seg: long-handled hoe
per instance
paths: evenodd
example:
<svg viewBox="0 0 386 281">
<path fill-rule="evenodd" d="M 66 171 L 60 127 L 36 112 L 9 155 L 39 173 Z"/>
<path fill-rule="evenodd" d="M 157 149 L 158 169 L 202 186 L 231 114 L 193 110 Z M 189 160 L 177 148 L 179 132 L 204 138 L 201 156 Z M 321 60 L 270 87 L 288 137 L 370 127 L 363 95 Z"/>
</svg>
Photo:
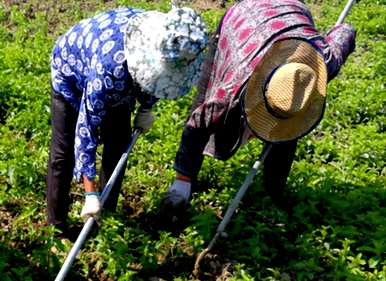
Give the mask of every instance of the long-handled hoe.
<svg viewBox="0 0 386 281">
<path fill-rule="evenodd" d="M 207 248 L 206 248 L 197 256 L 193 272 L 193 275 L 196 276 L 198 275 L 199 271 L 200 262 L 208 252 L 212 249 L 218 238 L 225 235 L 224 229 L 229 222 L 231 217 L 238 206 L 242 198 L 251 184 L 252 184 L 254 178 L 265 159 L 272 147 L 272 145 L 268 145 L 263 151 L 260 156 L 258 160 L 254 163 L 240 188 L 228 208 L 224 216 L 224 217 L 220 223 L 217 228 L 216 233 L 210 242 Z"/>
<path fill-rule="evenodd" d="M 193 276 L 198 276 L 200 269 L 200 263 L 207 253 L 212 249 L 218 238 L 225 235 L 224 230 L 234 212 L 248 188 L 252 184 L 253 179 L 264 160 L 268 154 L 272 146 L 268 145 L 262 153 L 260 157 L 254 164 L 250 170 L 242 185 L 234 198 L 228 208 L 222 220 L 217 228 L 216 233 L 210 242 L 207 248 L 204 249 L 197 257 L 195 263 L 193 272 Z M 354 3 L 354 0 L 349 0 L 345 6 L 337 21 L 335 25 L 336 26 L 342 23 L 349 12 Z"/>
<path fill-rule="evenodd" d="M 90 232 L 95 221 L 94 217 L 89 217 L 86 221 L 78 237 L 70 251 L 58 274 L 55 279 L 55 281 L 59 281 L 64 280 L 82 245 Z M 133 133 L 131 141 L 126 150 L 122 155 L 113 172 L 102 192 L 101 197 L 101 204 L 103 208 L 103 206 L 108 197 L 113 185 L 117 179 L 118 175 L 124 166 L 127 160 L 128 156 L 142 131 L 137 129 Z"/>
</svg>

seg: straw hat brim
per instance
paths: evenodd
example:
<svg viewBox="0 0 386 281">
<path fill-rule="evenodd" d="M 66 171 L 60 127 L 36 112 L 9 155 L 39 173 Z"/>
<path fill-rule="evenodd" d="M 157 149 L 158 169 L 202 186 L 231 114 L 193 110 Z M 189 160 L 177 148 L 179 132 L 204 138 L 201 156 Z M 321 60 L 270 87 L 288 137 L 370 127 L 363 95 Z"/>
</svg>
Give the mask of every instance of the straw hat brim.
<svg viewBox="0 0 386 281">
<path fill-rule="evenodd" d="M 322 56 L 311 44 L 303 40 L 295 39 L 285 39 L 277 42 L 273 44 L 256 67 L 247 85 L 246 91 L 242 102 L 248 125 L 258 138 L 271 142 L 281 142 L 293 140 L 301 137 L 308 133 L 318 124 L 322 117 L 325 103 L 327 82 L 327 70 L 326 65 Z M 299 114 L 295 116 L 285 119 L 276 117 L 270 113 L 267 109 L 264 97 L 264 89 L 266 81 L 273 70 L 284 64 L 293 62 L 298 63 L 303 63 L 311 67 L 315 72 L 317 76 L 316 84 L 314 90 L 316 93 L 313 94 L 308 107 Z"/>
</svg>

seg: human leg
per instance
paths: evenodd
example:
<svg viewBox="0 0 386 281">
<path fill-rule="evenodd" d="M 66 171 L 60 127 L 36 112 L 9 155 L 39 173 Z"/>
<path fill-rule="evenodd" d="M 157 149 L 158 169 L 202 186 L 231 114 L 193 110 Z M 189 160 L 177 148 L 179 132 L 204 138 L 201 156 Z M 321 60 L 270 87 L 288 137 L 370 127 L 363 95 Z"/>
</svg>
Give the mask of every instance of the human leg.
<svg viewBox="0 0 386 281">
<path fill-rule="evenodd" d="M 109 112 L 108 112 L 102 125 L 102 129 L 101 131 L 103 144 L 102 163 L 100 174 L 100 184 L 102 188 L 106 185 L 114 170 L 119 160 L 126 149 L 131 139 L 131 126 L 130 115 L 131 115 L 129 107 L 125 105 L 121 105 L 114 108 Z M 126 162 L 117 178 L 105 203 L 104 208 L 111 211 L 115 211 L 126 167 Z"/>
<path fill-rule="evenodd" d="M 274 201 L 279 203 L 286 199 L 285 198 L 284 191 L 286 183 L 295 155 L 297 144 L 297 140 L 292 141 L 278 144 L 272 144 L 272 147 L 264 162 L 263 173 L 262 178 L 263 182 L 263 186 L 267 193 L 271 196 Z"/>
<path fill-rule="evenodd" d="M 61 229 L 65 229 L 69 205 L 69 194 L 71 182 L 73 174 L 74 160 L 74 146 L 75 128 L 78 112 L 57 93 L 52 92 L 51 101 L 51 128 L 52 132 L 50 150 L 50 154 L 48 164 L 48 170 L 46 180 L 46 192 L 48 220 L 48 224 L 52 224 Z"/>
</svg>

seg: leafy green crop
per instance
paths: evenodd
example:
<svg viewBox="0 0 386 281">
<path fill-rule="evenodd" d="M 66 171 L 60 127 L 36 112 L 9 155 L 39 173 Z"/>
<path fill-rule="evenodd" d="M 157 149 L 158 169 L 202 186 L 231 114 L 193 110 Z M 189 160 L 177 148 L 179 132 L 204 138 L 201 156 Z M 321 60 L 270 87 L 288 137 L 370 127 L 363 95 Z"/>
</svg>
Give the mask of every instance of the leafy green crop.
<svg viewBox="0 0 386 281">
<path fill-rule="evenodd" d="M 279 208 L 263 190 L 258 176 L 242 201 L 226 230 L 228 236 L 219 240 L 211 253 L 203 260 L 199 280 L 375 280 L 386 280 L 386 152 L 385 117 L 386 101 L 386 1 L 361 0 L 356 2 L 346 21 L 352 23 L 357 31 L 356 51 L 352 54 L 336 79 L 329 84 L 327 106 L 324 118 L 319 126 L 309 135 L 300 141 L 285 195 L 289 204 Z M 54 229 L 45 225 L 45 178 L 50 136 L 50 53 L 57 36 L 81 19 L 116 6 L 131 6 L 147 9 L 169 10 L 169 1 L 133 1 L 129 0 L 109 1 L 36 1 L 10 1 L 0 2 L 0 280 L 51 280 L 56 276 L 72 244 L 54 237 Z M 193 194 L 184 228 L 177 234 L 158 228 L 155 218 L 163 195 L 173 178 L 173 161 L 194 93 L 176 101 L 161 101 L 155 110 L 156 121 L 152 129 L 139 139 L 129 159 L 117 213 L 105 213 L 102 225 L 92 233 L 82 249 L 68 276 L 68 280 L 193 280 L 192 272 L 196 255 L 207 246 L 228 206 L 263 147 L 257 139 L 242 148 L 227 162 L 206 158 L 199 176 L 198 191 Z M 337 0 L 315 1 L 305 1 L 311 8 L 318 28 L 324 32 L 334 25 L 346 1 Z M 214 30 L 225 10 L 216 1 L 194 1 L 186 3 L 201 12 L 210 30 Z M 83 201 L 82 188 L 74 183 L 71 193 L 70 225 L 77 226 L 81 221 L 79 214 Z"/>
</svg>

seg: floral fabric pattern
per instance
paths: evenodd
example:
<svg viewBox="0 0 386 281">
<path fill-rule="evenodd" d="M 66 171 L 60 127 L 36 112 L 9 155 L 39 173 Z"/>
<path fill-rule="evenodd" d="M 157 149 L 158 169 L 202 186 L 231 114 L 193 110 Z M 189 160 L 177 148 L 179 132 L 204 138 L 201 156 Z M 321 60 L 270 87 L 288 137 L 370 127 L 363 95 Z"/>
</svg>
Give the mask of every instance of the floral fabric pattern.
<svg viewBox="0 0 386 281">
<path fill-rule="evenodd" d="M 229 8 L 223 19 L 219 35 L 216 45 L 216 50 L 213 59 L 207 57 L 202 73 L 211 75 L 205 88 L 200 89 L 197 100 L 201 101 L 193 110 L 186 125 L 196 128 L 207 128 L 212 136 L 204 153 L 211 155 L 216 155 L 215 138 L 215 132 L 221 129 L 225 123 L 235 123 L 226 119 L 232 109 L 238 105 L 242 86 L 247 82 L 256 66 L 273 43 L 279 40 L 290 38 L 296 38 L 306 40 L 322 53 L 328 68 L 329 81 L 336 75 L 348 56 L 354 49 L 355 32 L 352 26 L 345 24 L 337 26 L 325 37 L 321 36 L 316 29 L 311 15 L 308 9 L 300 0 L 245 0 Z M 208 77 L 200 77 L 200 81 L 206 81 Z M 239 132 L 238 128 L 234 128 L 233 132 Z"/>
<path fill-rule="evenodd" d="M 58 39 L 53 49 L 51 61 L 52 85 L 55 92 L 60 95 L 75 108 L 79 111 L 76 128 L 75 147 L 75 162 L 74 175 L 78 181 L 83 173 L 90 179 L 96 176 L 95 158 L 98 141 L 98 129 L 107 111 L 122 103 L 129 103 L 132 109 L 137 99 L 149 108 L 157 100 L 135 87 L 128 71 L 124 50 L 124 35 L 127 24 L 133 16 L 143 11 L 129 8 L 120 8 L 100 14 L 81 21 Z"/>
<path fill-rule="evenodd" d="M 189 8 L 175 8 L 167 13 L 163 13 L 154 11 L 146 12 L 136 15 L 129 24 L 126 33 L 126 38 L 125 49 L 128 65 L 128 70 L 132 76 L 144 90 L 159 98 L 174 99 L 178 98 L 188 93 L 196 82 L 201 66 L 203 58 L 203 51 L 207 44 L 208 38 L 205 24 L 199 15 Z"/>
</svg>

